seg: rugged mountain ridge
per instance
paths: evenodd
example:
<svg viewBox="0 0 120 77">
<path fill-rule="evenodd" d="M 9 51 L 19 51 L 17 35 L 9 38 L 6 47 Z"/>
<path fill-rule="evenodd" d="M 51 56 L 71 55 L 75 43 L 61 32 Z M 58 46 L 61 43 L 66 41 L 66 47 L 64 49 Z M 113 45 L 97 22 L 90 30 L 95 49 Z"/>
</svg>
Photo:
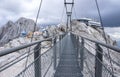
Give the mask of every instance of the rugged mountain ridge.
<svg viewBox="0 0 120 77">
<path fill-rule="evenodd" d="M 86 38 L 90 38 L 94 40 L 97 40 L 105 43 L 105 40 L 103 36 L 103 32 L 102 29 L 96 26 L 93 27 L 93 26 L 88 26 L 85 23 L 82 23 L 78 21 L 72 21 L 72 31 L 71 32 L 78 35 L 79 36 L 80 35 L 86 37 Z M 66 29 L 66 24 L 60 24 L 56 26 L 48 26 L 48 27 L 46 27 L 46 30 L 48 31 L 49 34 L 49 36 L 53 36 L 57 34 L 58 35 L 58 34 L 61 34 L 64 33 Z M 6 44 L 6 45 L 5 44 L 3 48 L 6 49 L 6 48 L 11 48 L 12 47 L 20 46 L 21 45 L 29 43 L 30 39 L 24 37 L 16 38 L 16 39 L 14 39 Z M 3 75 L 1 74 L 2 77 L 8 77 L 9 74 L 13 73 L 17 75 L 18 74 L 18 72 L 16 72 L 16 71 L 20 71 L 21 69 L 23 69 L 25 63 L 25 61 L 22 61 L 23 62 L 18 64 L 19 65 L 12 68 L 17 68 L 17 69 L 10 69 L 9 72 L 6 73 L 3 72 Z M 21 53 L 16 52 L 12 54 L 7 56 L 7 57 L 5 56 L 1 62 L 1 63 L 8 62 L 8 64 L 11 59 L 15 58 L 20 55 Z M 85 61 L 89 61 L 89 59 L 92 61 L 93 61 L 93 63 L 89 63 L 90 68 L 93 71 L 95 70 L 93 69 L 95 67 L 94 64 L 93 64 L 94 63 L 94 59 L 91 56 L 87 56 L 87 54 L 85 54 Z M 116 62 L 119 62 L 120 61 L 119 54 L 112 52 L 112 50 L 110 50 L 111 52 L 110 53 L 111 54 L 111 58 L 114 59 Z M 110 62 L 109 62 L 109 58 L 107 56 L 106 57 L 103 57 L 104 63 L 106 65 L 106 67 L 111 69 Z M 93 48 L 89 47 L 89 45 L 85 44 L 85 48 L 88 49 L 92 54 L 95 55 L 95 52 L 97 50 L 93 49 Z M 118 73 L 118 76 L 119 76 L 119 70 L 120 70 L 120 68 L 115 63 L 113 64 L 113 68 L 115 71 L 113 72 Z M 110 38 L 110 36 L 107 35 L 107 34 L 105 34 L 106 35 L 107 40 L 109 42 L 110 45 L 115 45 L 113 40 Z M 85 40 L 88 44 L 90 44 L 91 46 L 95 47 L 95 44 L 92 43 L 86 40 Z M 17 28 L 18 29 L 18 33 L 20 29 L 25 29 L 25 28 L 22 28 L 26 26 L 23 26 L 21 27 L 21 26 L 19 26 L 20 28 Z M 104 53 L 106 53 L 107 54 L 107 52 L 108 52 L 106 48 L 103 48 L 103 49 L 105 51 Z M 87 76 L 88 74 L 87 70 L 86 72 L 82 72 L 85 73 L 86 75 L 85 77 L 89 77 L 89 76 Z M 48 44 L 48 43 L 44 43 L 45 45 L 42 46 L 51 45 L 51 43 Z M 42 40 L 42 38 L 40 38 L 40 37 L 42 37 L 42 35 L 39 36 L 39 40 Z M 42 52 L 46 52 L 44 51 L 46 48 L 45 49 L 42 49 Z M 24 20 L 23 21 L 21 21 L 21 23 L 23 23 L 25 25 L 24 23 Z M 14 24 L 14 23 L 10 22 L 10 24 Z M 18 22 L 18 23 L 16 22 L 17 24 L 20 24 L 20 22 Z M 29 31 L 30 29 L 27 28 L 26 30 L 28 30 Z M 85 69 L 87 68 L 84 65 Z M 29 59 L 31 61 L 31 58 Z M 12 72 L 12 71 L 15 71 L 15 72 Z M 10 28 L 11 30 L 12 28 Z M 11 71 L 11 73 L 9 73 Z M 5 76 L 3 76 L 5 74 Z M 13 31 L 14 29 L 12 30 Z M 27 49 L 26 49 L 27 52 Z M 30 22 L 30 23 L 32 23 Z M 6 30 L 6 28 L 5 29 Z M 90 58 L 88 59 L 88 58 Z M 10 26 L 10 25 L 9 25 Z M 8 27 L 9 28 L 9 27 Z M 30 27 L 31 28 L 31 27 Z M 31 29 L 32 30 L 32 29 Z M 21 31 L 22 31 L 22 30 Z M 44 38 L 43 38 L 44 39 Z M 80 40 L 79 40 L 80 41 Z M 49 46 L 48 46 L 49 47 Z M 94 56 L 93 56 L 94 57 Z M 8 74 L 7 73 L 8 73 Z"/>
<path fill-rule="evenodd" d="M 9 42 L 11 40 L 15 38 L 19 37 L 21 32 L 24 31 L 28 32 L 33 31 L 35 23 L 32 19 L 29 19 L 21 17 L 21 18 L 16 21 L 17 22 L 8 21 L 4 26 L 0 28 L 0 46 L 4 45 L 4 44 Z M 40 27 L 37 27 L 37 31 L 39 28 Z"/>
</svg>

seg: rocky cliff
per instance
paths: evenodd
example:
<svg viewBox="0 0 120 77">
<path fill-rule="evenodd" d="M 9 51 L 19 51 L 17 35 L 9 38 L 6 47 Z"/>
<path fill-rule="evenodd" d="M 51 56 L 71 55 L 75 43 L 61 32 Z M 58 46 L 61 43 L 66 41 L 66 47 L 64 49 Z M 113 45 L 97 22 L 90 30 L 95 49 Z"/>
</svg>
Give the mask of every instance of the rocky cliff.
<svg viewBox="0 0 120 77">
<path fill-rule="evenodd" d="M 33 20 L 25 18 L 21 17 L 23 18 L 18 19 L 16 22 L 8 21 L 4 26 L 0 28 L 0 46 L 5 45 L 3 44 L 7 43 L 11 40 L 15 38 L 19 37 L 21 32 L 24 31 L 28 32 L 33 31 L 35 23 Z M 40 27 L 37 27 L 37 31 L 39 28 Z"/>
<path fill-rule="evenodd" d="M 100 41 L 105 43 L 105 40 L 103 36 L 103 32 L 101 28 L 97 26 L 88 26 L 84 23 L 82 23 L 78 21 L 72 21 L 72 33 L 83 36 L 89 38 Z M 6 24 L 5 27 L 5 28 L 3 27 L 5 29 L 0 30 L 0 33 L 2 37 L 1 39 L 5 38 L 6 35 L 6 39 L 11 38 L 12 38 L 11 35 L 15 37 L 18 37 L 21 31 L 24 29 L 27 31 L 31 31 L 33 30 L 34 22 L 34 21 L 30 20 L 32 21 L 27 22 L 27 20 L 25 23 L 25 20 L 27 19 L 24 18 L 20 19 L 16 22 L 14 23 L 10 21 Z M 50 36 L 52 36 L 64 33 L 66 29 L 66 25 L 64 24 L 60 24 L 56 26 L 50 26 L 46 27 L 46 29 L 48 32 Z M 5 45 L 3 49 L 9 48 L 25 44 L 31 41 L 30 40 L 30 39 L 23 37 L 18 38 L 14 39 Z M 9 62 L 11 59 L 15 58 L 22 53 L 18 53 L 16 52 L 12 54 L 4 57 L 3 58 L 1 61 L 2 64 L 1 65 L 5 62 Z M 107 48 L 103 47 L 104 53 L 106 56 L 103 57 L 104 63 L 106 66 L 106 67 L 111 69 L 111 68 L 108 56 L 108 52 Z M 89 50 L 94 56 L 96 51 L 96 50 L 92 48 L 93 46 L 95 49 L 95 44 L 92 43 L 88 41 L 86 41 L 87 43 L 85 44 L 85 48 Z M 120 54 L 116 53 L 111 50 L 110 49 L 110 54 L 111 58 L 115 60 L 116 62 L 120 63 L 120 57 L 119 59 Z M 107 43 L 108 41 L 110 45 L 115 45 L 113 40 L 106 34 L 105 35 L 107 39 Z M 23 69 L 25 62 L 26 61 L 21 61 L 23 62 L 18 64 L 20 65 L 18 66 L 13 67 L 18 69 L 16 70 L 21 70 L 22 67 Z M 120 67 L 119 69 L 116 63 L 113 63 L 113 68 L 115 73 L 119 73 Z M 85 61 L 89 61 L 89 59 L 94 62 L 94 58 L 89 55 L 88 57 L 85 53 Z M 89 65 L 93 71 L 95 70 L 91 67 L 95 67 L 94 66 L 91 62 Z M 43 38 L 41 39 L 40 37 L 42 37 L 41 35 L 39 38 L 39 40 L 45 39 Z M 42 52 L 44 52 L 43 50 L 47 49 L 46 48 L 44 49 L 42 48 Z M 7 76 L 4 76 L 0 75 L 3 77 L 7 77 L 8 75 L 6 74 Z M 92 46 L 91 48 L 88 44 L 89 44 Z M 11 27 L 10 23 L 11 24 L 13 25 Z M 45 43 L 45 45 L 49 45 L 47 44 Z M 84 77 L 88 77 L 90 76 L 86 76 Z M 10 25 L 8 25 L 7 24 L 8 24 Z M 6 28 L 6 26 L 7 25 L 7 26 Z M 11 32 L 8 32 L 9 31 Z M 17 33 L 14 33 L 15 32 Z M 86 70 L 86 67 L 85 68 Z"/>
</svg>

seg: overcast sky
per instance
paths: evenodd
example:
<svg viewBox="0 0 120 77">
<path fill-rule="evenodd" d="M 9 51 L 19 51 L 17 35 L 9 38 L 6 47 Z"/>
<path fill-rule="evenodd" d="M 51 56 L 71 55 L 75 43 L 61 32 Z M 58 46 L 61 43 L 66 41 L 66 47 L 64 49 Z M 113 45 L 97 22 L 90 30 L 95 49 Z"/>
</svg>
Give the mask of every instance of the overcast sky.
<svg viewBox="0 0 120 77">
<path fill-rule="evenodd" d="M 35 20 L 35 19 L 37 12 L 40 0 L 0 0 L 0 25 L 6 24 L 5 23 L 9 20 L 11 20 L 15 22 L 15 21 L 21 17 L 25 17 L 30 18 Z M 62 14 L 64 6 L 64 0 L 43 0 L 42 6 L 39 18 L 39 23 L 43 24 L 50 23 L 57 23 L 61 22 Z M 105 26 L 120 26 L 120 0 L 98 0 L 98 1 L 100 8 L 101 14 L 104 22 L 103 22 Z M 75 0 L 75 5 L 73 11 L 73 16 L 71 17 L 76 18 L 89 17 L 95 19 L 99 19 L 95 3 L 95 0 Z M 64 10 L 64 15 L 63 20 L 64 22 L 66 15 L 65 17 L 65 12 Z M 75 13 L 76 11 L 76 15 L 75 17 Z"/>
</svg>

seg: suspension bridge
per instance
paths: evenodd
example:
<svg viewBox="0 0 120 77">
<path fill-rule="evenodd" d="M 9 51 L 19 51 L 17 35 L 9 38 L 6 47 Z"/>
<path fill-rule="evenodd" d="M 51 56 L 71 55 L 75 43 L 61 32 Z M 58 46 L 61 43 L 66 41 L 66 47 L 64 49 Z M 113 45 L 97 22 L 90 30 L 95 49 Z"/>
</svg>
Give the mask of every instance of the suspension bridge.
<svg viewBox="0 0 120 77">
<path fill-rule="evenodd" d="M 6 74 L 12 71 L 9 70 L 14 68 L 11 68 L 18 63 L 19 64 L 20 64 L 22 60 L 26 60 L 27 58 L 27 63 L 24 68 L 23 66 L 21 69 L 23 69 L 18 73 L 11 76 L 18 77 L 119 77 L 120 74 L 119 71 L 114 68 L 114 65 L 118 67 L 116 68 L 120 68 L 120 62 L 116 61 L 116 59 L 112 58 L 111 55 L 106 52 L 108 49 L 109 51 L 109 53 L 113 53 L 120 54 L 120 49 L 111 45 L 110 46 L 107 42 L 105 43 L 98 41 L 94 40 L 91 38 L 87 38 L 83 36 L 75 34 L 76 33 L 72 32 L 71 18 L 72 13 L 72 9 L 74 5 L 74 0 L 71 1 L 73 2 L 66 2 L 66 0 L 65 0 L 65 4 L 67 17 L 67 23 L 66 32 L 60 35 L 55 35 L 44 40 L 40 40 L 24 45 L 13 48 L 8 49 L 0 51 L 0 57 L 2 57 L 6 56 L 15 52 L 19 52 L 21 49 L 23 52 L 23 54 L 22 54 L 10 62 L 0 66 L 0 72 Z M 41 43 L 45 41 L 51 41 L 52 43 L 52 47 L 45 52 L 43 54 L 41 48 Z M 92 48 L 93 49 L 95 54 L 92 53 L 91 50 L 87 49 L 86 46 L 86 45 L 90 48 Z M 71 5 L 70 9 L 68 12 L 68 8 L 67 5 Z M 91 42 L 94 46 L 91 45 L 87 43 L 87 41 Z M 26 52 L 24 52 L 25 49 L 29 50 Z M 36 23 L 37 21 L 38 16 L 37 14 Z M 28 62 L 28 58 L 30 57 L 30 59 Z M 38 12 L 39 14 L 40 9 L 40 7 Z M 100 11 L 98 10 L 99 11 L 99 15 L 100 15 Z M 10 77 L 10 75 L 7 76 Z M 40 6 L 41 8 L 41 3 Z M 101 15 L 100 18 L 101 20 Z"/>
</svg>

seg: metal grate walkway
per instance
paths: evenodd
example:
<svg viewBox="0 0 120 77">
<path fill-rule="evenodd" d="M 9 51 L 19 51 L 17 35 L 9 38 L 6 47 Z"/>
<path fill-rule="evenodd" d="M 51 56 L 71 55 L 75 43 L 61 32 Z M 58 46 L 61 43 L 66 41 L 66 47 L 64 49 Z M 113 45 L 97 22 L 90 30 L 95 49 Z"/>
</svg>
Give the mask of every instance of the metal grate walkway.
<svg viewBox="0 0 120 77">
<path fill-rule="evenodd" d="M 75 50 L 75 45 L 73 43 L 70 35 L 67 35 L 66 41 L 67 39 L 66 43 L 64 43 L 66 47 L 65 48 L 61 55 L 60 61 L 56 70 L 54 77 L 82 77 L 81 71 L 78 63 L 77 52 L 76 48 Z"/>
</svg>

